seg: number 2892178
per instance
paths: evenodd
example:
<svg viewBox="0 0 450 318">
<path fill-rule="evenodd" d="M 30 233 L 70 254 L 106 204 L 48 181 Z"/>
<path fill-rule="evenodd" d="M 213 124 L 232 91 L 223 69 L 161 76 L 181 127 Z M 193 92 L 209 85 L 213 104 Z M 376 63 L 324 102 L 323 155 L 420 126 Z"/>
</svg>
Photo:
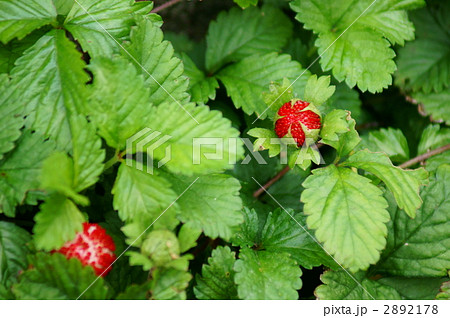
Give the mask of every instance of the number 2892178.
<svg viewBox="0 0 450 318">
<path fill-rule="evenodd" d="M 384 305 L 384 314 L 390 314 L 394 315 L 399 314 L 399 315 L 408 314 L 410 315 L 413 314 L 417 315 L 438 314 L 438 305 Z"/>
</svg>

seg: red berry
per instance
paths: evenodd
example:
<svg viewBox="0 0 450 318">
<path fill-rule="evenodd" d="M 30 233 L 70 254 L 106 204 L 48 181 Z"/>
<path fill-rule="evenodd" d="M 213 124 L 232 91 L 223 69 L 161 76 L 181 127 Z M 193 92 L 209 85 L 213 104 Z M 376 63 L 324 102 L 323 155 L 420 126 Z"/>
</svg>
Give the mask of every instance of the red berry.
<svg viewBox="0 0 450 318">
<path fill-rule="evenodd" d="M 83 265 L 88 265 L 93 268 L 97 276 L 105 276 L 111 269 L 110 265 L 113 263 L 116 258 L 114 253 L 115 247 L 113 240 L 106 232 L 103 228 L 96 224 L 83 223 L 83 232 L 79 232 L 73 240 L 65 243 L 59 250 L 55 251 L 64 254 L 68 259 L 73 258 L 79 259 Z"/>
<path fill-rule="evenodd" d="M 279 138 L 288 137 L 292 137 L 295 141 L 298 147 L 301 147 L 304 143 L 306 138 L 310 138 L 317 139 L 319 129 L 321 128 L 321 119 L 314 106 L 307 102 L 299 100 L 294 100 L 286 103 L 277 111 L 277 119 L 275 123 L 275 132 Z M 308 106 L 309 109 L 305 110 Z"/>
</svg>

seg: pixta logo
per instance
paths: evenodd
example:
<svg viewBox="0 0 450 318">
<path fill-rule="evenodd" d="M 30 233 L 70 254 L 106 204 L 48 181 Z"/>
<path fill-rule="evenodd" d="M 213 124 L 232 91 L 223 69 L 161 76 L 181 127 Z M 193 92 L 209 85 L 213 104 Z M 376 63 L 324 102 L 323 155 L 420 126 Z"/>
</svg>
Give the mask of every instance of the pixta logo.
<svg viewBox="0 0 450 318">
<path fill-rule="evenodd" d="M 146 172 L 153 175 L 154 161 L 154 153 L 156 149 L 160 150 L 160 147 L 164 147 L 164 155 L 157 163 L 157 168 L 161 167 L 171 160 L 171 149 L 170 145 L 163 145 L 173 136 L 165 135 L 158 131 L 154 131 L 149 128 L 145 128 L 140 131 L 128 139 L 126 143 L 126 164 L 139 170 L 144 172 L 144 165 L 146 168 Z M 133 154 L 135 154 L 135 158 L 133 158 Z"/>
<path fill-rule="evenodd" d="M 192 165 L 198 165 L 207 160 L 223 160 L 227 157 L 229 164 L 240 164 L 245 165 L 250 163 L 254 159 L 260 165 L 266 165 L 267 163 L 256 148 L 250 139 L 244 138 L 198 137 L 192 139 Z M 172 158 L 171 145 L 165 143 L 173 137 L 154 130 L 146 128 L 140 131 L 127 140 L 126 151 L 126 164 L 142 171 L 152 174 L 155 166 L 159 168 L 168 163 Z M 324 164 L 323 158 L 313 140 L 308 141 L 303 146 L 290 155 L 291 159 L 296 159 L 292 163 L 300 165 L 306 160 L 308 162 L 312 161 L 317 164 Z M 268 140 L 271 145 L 277 145 L 281 164 L 288 164 L 288 144 L 297 145 L 291 138 L 271 138 Z M 243 144 L 247 149 L 246 155 L 243 160 L 239 162 L 238 153 L 238 148 Z M 154 162 L 155 158 L 160 160 L 155 164 Z"/>
</svg>

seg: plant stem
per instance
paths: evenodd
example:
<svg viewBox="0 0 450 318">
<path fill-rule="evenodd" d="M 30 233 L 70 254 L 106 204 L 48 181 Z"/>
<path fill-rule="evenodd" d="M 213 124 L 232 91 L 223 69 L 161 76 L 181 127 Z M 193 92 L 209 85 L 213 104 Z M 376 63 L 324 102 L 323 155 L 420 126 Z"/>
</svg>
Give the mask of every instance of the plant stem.
<svg viewBox="0 0 450 318">
<path fill-rule="evenodd" d="M 370 123 L 359 124 L 361 125 L 356 125 L 355 129 L 358 131 L 362 130 L 366 130 L 379 127 L 381 125 L 377 122 L 368 122 Z"/>
<path fill-rule="evenodd" d="M 253 197 L 257 198 L 263 193 L 276 182 L 284 176 L 290 169 L 290 168 L 291 167 L 287 166 L 282 170 L 275 176 L 271 179 L 265 184 L 260 188 L 253 193 Z M 318 143 L 316 144 L 317 148 L 323 147 L 322 146 L 325 144 Z"/>
<path fill-rule="evenodd" d="M 276 176 L 271 179 L 265 184 L 260 188 L 253 193 L 253 197 L 257 198 L 263 193 L 271 186 L 286 174 L 290 169 L 290 168 L 291 167 L 287 166 L 281 170 Z"/>
<path fill-rule="evenodd" d="M 406 168 L 425 160 L 435 155 L 437 155 L 444 152 L 448 150 L 450 150 L 450 144 L 447 144 L 447 145 L 437 148 L 426 153 L 418 156 L 407 161 L 400 165 L 398 166 L 401 168 Z"/>
<path fill-rule="evenodd" d="M 120 157 L 119 152 L 117 149 L 114 155 L 114 156 L 105 163 L 103 171 L 105 171 L 112 167 L 114 164 L 118 162 Z"/>
<path fill-rule="evenodd" d="M 170 0 L 155 8 L 150 12 L 155 13 L 156 13 L 165 9 L 171 6 L 176 4 L 177 3 L 183 1 L 181 0 Z"/>
<path fill-rule="evenodd" d="M 450 149 L 450 144 L 441 147 L 430 151 L 424 154 L 418 156 L 409 160 L 398 166 L 398 167 L 402 168 L 406 168 L 425 160 L 433 156 L 444 152 Z M 253 193 L 253 197 L 258 198 L 262 194 L 270 187 L 280 179 L 291 169 L 287 166 L 282 170 L 275 176 L 260 188 Z"/>
</svg>

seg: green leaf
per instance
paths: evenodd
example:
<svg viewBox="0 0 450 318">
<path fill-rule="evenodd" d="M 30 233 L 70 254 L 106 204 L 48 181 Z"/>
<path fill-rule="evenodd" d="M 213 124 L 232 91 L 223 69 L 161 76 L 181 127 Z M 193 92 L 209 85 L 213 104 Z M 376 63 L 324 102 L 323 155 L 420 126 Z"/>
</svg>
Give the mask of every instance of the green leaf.
<svg viewBox="0 0 450 318">
<path fill-rule="evenodd" d="M 192 254 L 187 254 L 180 256 L 178 255 L 179 251 L 178 245 L 172 245 L 176 241 L 169 237 L 169 241 L 164 241 L 164 238 L 167 238 L 167 233 L 171 233 L 170 231 L 162 230 L 154 230 L 149 233 L 148 237 L 149 239 L 144 242 L 141 249 L 141 253 L 134 251 L 128 251 L 126 254 L 129 258 L 130 265 L 135 266 L 142 266 L 142 270 L 147 272 L 155 270 L 157 268 L 170 268 L 186 272 L 189 266 L 189 261 L 193 259 Z M 162 248 L 164 251 L 158 251 L 158 248 Z M 157 241 L 150 241 L 154 239 Z"/>
<path fill-rule="evenodd" d="M 55 146 L 52 141 L 46 140 L 37 133 L 32 133 L 26 130 L 17 143 L 17 147 L 6 155 L 0 162 L 0 211 L 11 217 L 15 216 L 15 207 L 19 204 L 23 204 L 29 191 L 38 189 L 40 185 L 40 179 L 42 163 L 49 155 L 53 150 Z"/>
<path fill-rule="evenodd" d="M 93 59 L 89 68 L 94 74 L 94 82 L 89 91 L 89 99 L 84 111 L 92 120 L 99 130 L 99 134 L 104 138 L 108 145 L 116 149 L 124 149 L 126 144 L 126 140 L 131 137 L 145 127 L 149 123 L 152 106 L 149 101 L 149 90 L 145 85 L 143 77 L 137 73 L 136 69 L 124 59 L 117 59 L 113 60 L 104 58 Z"/>
<path fill-rule="evenodd" d="M 307 178 L 303 184 L 304 190 L 301 196 L 301 201 L 305 203 L 303 212 L 308 216 L 307 220 L 308 228 L 316 230 L 315 234 L 318 240 L 324 243 L 323 247 L 330 253 L 334 255 L 337 262 L 354 272 L 360 269 L 367 269 L 369 265 L 378 262 L 380 251 L 385 247 L 387 230 L 385 223 L 389 221 L 389 215 L 386 210 L 387 202 L 382 196 L 382 191 L 372 184 L 369 179 L 361 176 L 349 169 L 331 165 L 325 168 L 313 170 L 312 175 Z"/>
<path fill-rule="evenodd" d="M 66 18 L 64 22 L 64 26 L 81 45 L 84 51 L 89 53 L 91 57 L 106 56 L 111 56 L 121 50 L 120 44 L 123 38 L 129 35 L 131 26 L 135 24 L 134 14 L 146 14 L 151 11 L 153 4 L 150 2 L 118 1 L 112 0 L 77 0 Z"/>
<path fill-rule="evenodd" d="M 235 261 L 235 252 L 232 252 L 228 246 L 220 246 L 213 250 L 210 258 L 208 258 L 208 264 L 203 264 L 201 276 L 197 274 L 196 281 L 197 284 L 194 288 L 195 296 L 199 299 L 209 300 L 232 299 L 237 299 L 237 291 L 236 286 L 234 283 L 234 278 L 235 274 L 233 268 Z"/>
<path fill-rule="evenodd" d="M 284 15 L 281 10 L 270 6 L 264 6 L 261 8 L 252 7 L 246 10 L 241 10 L 237 8 L 233 8 L 228 12 L 223 12 L 218 16 L 216 21 L 211 22 L 208 30 L 207 39 L 206 62 L 206 68 L 209 72 L 214 73 L 227 63 L 238 61 L 252 54 L 263 54 L 280 50 L 286 44 L 287 40 L 292 34 L 292 24 L 287 16 Z"/>
<path fill-rule="evenodd" d="M 266 106 L 262 97 L 262 93 L 267 90 L 272 82 L 277 82 L 281 83 L 285 78 L 292 82 L 297 80 L 292 88 L 295 93 L 302 94 L 308 77 L 305 71 L 298 62 L 292 61 L 289 55 L 279 55 L 276 53 L 269 53 L 264 55 L 252 55 L 243 59 L 237 63 L 227 67 L 218 73 L 217 76 L 223 83 L 227 89 L 227 93 L 232 99 L 235 107 L 242 108 L 245 113 L 249 115 L 255 113 L 263 119 L 269 115 Z"/>
<path fill-rule="evenodd" d="M 403 299 L 410 300 L 433 300 L 438 292 L 440 286 L 445 279 L 446 278 L 432 278 L 428 277 L 420 278 L 398 277 L 387 277 L 377 280 L 380 284 L 392 287 L 401 295 Z"/>
<path fill-rule="evenodd" d="M 149 299 L 186 299 L 186 294 L 185 290 L 191 278 L 191 275 L 185 271 L 177 270 L 172 268 L 168 269 L 163 269 L 159 268 L 153 270 L 149 281 L 139 285 L 128 285 L 125 291 L 118 295 L 116 299 L 144 300 Z"/>
<path fill-rule="evenodd" d="M 77 232 L 81 232 L 83 230 L 82 223 L 85 222 L 85 218 L 72 201 L 61 195 L 54 195 L 47 198 L 45 202 L 41 206 L 40 212 L 36 213 L 35 220 L 36 223 L 33 229 L 35 242 L 38 249 L 49 251 L 60 248 L 64 243 L 73 240 Z"/>
<path fill-rule="evenodd" d="M 371 131 L 367 136 L 363 136 L 361 144 L 359 145 L 362 149 L 367 148 L 373 152 L 382 152 L 386 153 L 393 162 L 401 163 L 407 161 L 409 158 L 409 149 L 408 144 L 406 138 L 400 129 L 394 129 L 390 127 L 387 129 L 383 128 L 377 131 Z"/>
<path fill-rule="evenodd" d="M 443 127 L 441 129 L 439 125 L 430 125 L 426 127 L 422 133 L 418 147 L 418 154 L 423 154 L 429 151 L 440 147 L 446 145 L 450 143 L 450 129 Z M 450 162 L 450 152 L 446 151 L 446 152 L 431 157 L 426 160 L 426 169 L 429 171 L 433 171 L 437 169 L 440 165 Z"/>
<path fill-rule="evenodd" d="M 153 264 L 149 257 L 146 256 L 139 252 L 133 251 L 127 251 L 125 255 L 129 257 L 129 262 L 131 266 L 142 266 L 142 270 L 145 271 L 149 271 L 153 268 Z"/>
<path fill-rule="evenodd" d="M 13 88 L 2 102 L 21 109 L 24 107 L 23 114 L 27 116 L 26 121 L 26 126 L 50 137 L 57 142 L 59 149 L 70 149 L 71 137 L 71 130 L 69 122 L 69 115 L 77 112 L 85 101 L 85 92 L 84 87 L 89 78 L 84 70 L 85 64 L 81 58 L 81 53 L 76 50 L 75 44 L 65 37 L 65 31 L 59 29 L 51 31 L 43 36 L 16 61 L 16 66 L 11 72 L 11 80 L 10 84 Z"/>
<path fill-rule="evenodd" d="M 4 285 L 0 285 L 0 300 L 14 300 L 15 298 L 10 289 Z"/>
<path fill-rule="evenodd" d="M 73 180 L 74 190 L 79 192 L 89 187 L 97 182 L 104 168 L 103 161 L 105 158 L 105 151 L 101 148 L 102 144 L 101 139 L 97 136 L 95 127 L 81 115 L 76 116 L 74 115 L 70 118 L 71 124 L 72 146 L 73 170 Z"/>
<path fill-rule="evenodd" d="M 150 101 L 157 106 L 165 102 L 171 103 L 176 102 L 180 106 L 189 101 L 189 96 L 186 92 L 188 88 L 188 79 L 183 75 L 184 69 L 181 60 L 173 56 L 174 52 L 171 42 L 163 41 L 163 34 L 160 28 L 148 18 L 138 18 L 136 27 L 132 28 L 130 39 L 131 43 L 125 43 L 125 47 L 129 53 L 123 52 L 126 57 L 131 59 L 139 73 L 144 76 L 146 85 L 150 91 Z M 131 54 L 132 58 L 127 53 Z"/>
<path fill-rule="evenodd" d="M 294 169 L 296 166 L 304 171 L 308 170 L 313 162 L 318 165 L 323 164 L 324 162 L 318 149 L 316 145 L 313 145 L 309 147 L 303 147 L 293 152 L 289 155 L 288 164 L 291 169 Z"/>
<path fill-rule="evenodd" d="M 33 45 L 45 32 L 42 30 L 37 30 L 21 40 L 17 40 L 15 39 L 6 44 L 0 43 L 0 73 L 10 73 L 15 65 L 15 61 L 23 55 L 24 51 Z"/>
<path fill-rule="evenodd" d="M 287 45 L 282 49 L 283 53 L 286 53 L 291 55 L 293 59 L 299 61 L 303 65 L 311 65 L 312 60 L 313 56 L 313 51 L 315 48 L 310 49 L 314 43 L 313 39 L 308 37 L 308 38 L 303 37 L 301 30 L 300 37 L 298 37 L 299 33 L 294 33 L 294 36 L 289 39 Z M 289 1 L 285 1 L 284 8 L 289 9 Z M 271 3 L 276 5 L 277 0 L 267 0 L 264 2 L 271 1 L 276 3 Z"/>
<path fill-rule="evenodd" d="M 212 238 L 220 237 L 228 240 L 232 235 L 243 220 L 241 212 L 242 206 L 242 202 L 239 196 L 240 184 L 238 180 L 230 176 L 223 174 L 214 174 L 197 177 L 199 179 L 189 178 L 180 178 L 174 175 L 166 176 L 171 182 L 174 190 L 180 195 L 192 184 L 188 190 L 177 200 L 180 210 L 179 219 L 194 229 L 201 229 L 208 236 Z"/>
<path fill-rule="evenodd" d="M 242 186 L 240 193 L 244 206 L 250 209 L 255 209 L 261 214 L 265 215 L 273 209 L 272 206 L 266 204 L 257 198 L 253 197 L 253 193 L 260 188 L 258 184 L 254 182 L 251 176 L 255 175 L 251 172 L 257 171 L 262 174 L 261 178 L 264 178 L 264 176 L 268 176 L 267 181 L 271 178 L 277 173 L 277 169 L 279 166 L 277 158 L 268 158 L 267 154 L 262 153 L 263 157 L 269 165 L 264 166 L 264 169 L 261 169 L 261 165 L 257 164 L 255 159 L 253 164 L 244 165 L 232 172 L 235 174 L 239 174 L 242 170 L 243 174 L 242 176 L 237 175 L 240 179 Z M 245 180 L 250 176 L 250 180 L 249 181 Z M 275 170 L 275 174 L 270 174 L 274 172 Z"/>
<path fill-rule="evenodd" d="M 310 270 L 313 266 L 319 266 L 323 264 L 329 267 L 336 267 L 337 264 L 331 258 L 314 239 L 312 231 L 307 231 L 305 216 L 299 213 L 295 214 L 293 210 L 289 210 L 285 211 L 279 208 L 269 214 L 262 229 L 260 236 L 260 245 L 262 249 L 272 252 L 286 252 L 300 265 Z"/>
<path fill-rule="evenodd" d="M 291 169 L 293 169 L 297 166 L 304 171 L 308 170 L 313 162 L 318 165 L 324 163 L 318 149 L 314 144 L 310 147 L 303 147 L 299 149 L 294 151 L 293 153 L 289 154 L 288 164 Z"/>
<path fill-rule="evenodd" d="M 264 91 L 262 94 L 263 99 L 268 108 L 266 112 L 268 117 L 272 119 L 276 116 L 275 115 L 283 104 L 290 101 L 295 97 L 293 92 L 294 88 L 291 83 L 287 78 L 283 78 L 282 84 L 275 82 L 271 82 L 269 86 L 269 91 Z M 307 71 L 305 71 L 305 79 L 310 73 Z M 300 85 L 306 85 L 304 82 Z"/>
<path fill-rule="evenodd" d="M 268 192 L 275 198 L 278 203 L 268 196 L 269 195 L 265 196 L 265 201 L 272 206 L 274 210 L 280 207 L 280 205 L 287 209 L 291 209 L 295 211 L 303 211 L 303 205 L 300 201 L 300 194 L 303 190 L 302 183 L 310 174 L 309 170 L 304 171 L 299 169 L 291 169 L 279 180 L 268 189 Z M 300 222 L 301 218 L 298 221 Z"/>
<path fill-rule="evenodd" d="M 29 250 L 28 244 L 31 240 L 31 236 L 28 232 L 12 223 L 0 221 L 0 285 L 7 286 L 11 283 L 16 281 L 16 277 L 20 271 L 26 268 L 28 264 L 27 257 Z"/>
<path fill-rule="evenodd" d="M 422 202 L 419 193 L 420 186 L 426 183 L 428 175 L 425 169 L 406 170 L 393 166 L 387 155 L 380 153 L 372 153 L 366 150 L 359 151 L 349 157 L 342 165 L 362 169 L 373 174 L 383 181 L 392 193 L 393 193 L 399 207 L 404 210 L 410 217 L 414 218 L 416 214 L 416 210 L 421 206 Z"/>
<path fill-rule="evenodd" d="M 83 266 L 79 260 L 75 258 L 69 260 L 63 255 L 58 253 L 50 254 L 37 253 L 30 261 L 33 267 L 25 271 L 19 278 L 19 283 L 13 286 L 13 291 L 18 299 L 27 300 L 33 299 L 42 300 L 74 300 L 80 297 L 80 299 L 90 299 L 103 300 L 107 298 L 108 290 L 102 278 L 98 279 L 91 266 Z M 97 282 L 90 286 L 95 281 Z"/>
<path fill-rule="evenodd" d="M 351 119 L 349 111 L 335 109 L 328 113 L 323 120 L 323 122 L 320 134 L 323 143 L 330 142 L 334 142 L 339 140 L 339 136 L 346 133 L 350 131 L 349 125 L 348 121 Z"/>
<path fill-rule="evenodd" d="M 88 205 L 89 201 L 85 196 L 80 195 L 74 190 L 73 181 L 73 161 L 64 153 L 56 152 L 51 155 L 43 162 L 41 176 L 41 187 L 46 190 L 51 190 L 48 192 L 56 192 L 73 200 L 80 205 Z"/>
<path fill-rule="evenodd" d="M 392 209 L 390 209 L 392 222 L 388 225 L 389 231 L 386 249 L 376 267 L 376 271 L 396 275 L 414 277 L 436 277 L 445 276 L 450 265 L 450 216 L 448 212 L 450 208 L 450 187 L 448 182 L 450 175 L 450 165 L 443 165 L 437 169 L 435 180 L 422 190 L 421 196 L 424 202 L 415 219 L 411 220 L 400 210 L 396 208 L 395 203 L 391 203 Z"/>
<path fill-rule="evenodd" d="M 240 180 L 242 187 L 241 192 L 242 198 L 249 196 L 256 200 L 252 195 L 254 191 L 258 190 L 261 187 L 254 181 L 255 175 L 260 183 L 269 180 L 283 169 L 284 167 L 277 158 L 269 158 L 268 153 L 266 152 L 261 152 L 260 155 L 266 164 L 261 164 L 253 158 L 260 153 L 254 152 L 246 147 L 245 155 L 250 157 L 251 160 L 246 164 L 240 163 L 235 165 L 229 173 Z M 250 208 L 252 208 L 250 205 L 244 205 Z"/>
<path fill-rule="evenodd" d="M 201 234 L 202 232 L 201 230 L 194 228 L 193 228 L 186 224 L 183 224 L 180 229 L 179 233 L 178 234 L 178 239 L 180 246 L 180 252 L 183 253 L 196 246 L 197 244 L 197 240 Z"/>
<path fill-rule="evenodd" d="M 147 295 L 150 289 L 150 283 L 148 282 L 144 282 L 146 283 L 140 285 L 136 285 L 132 284 L 127 286 L 126 290 L 119 294 L 116 298 L 118 300 L 145 300 L 147 299 Z"/>
<path fill-rule="evenodd" d="M 128 224 L 122 229 L 129 238 L 129 243 L 133 242 L 147 227 L 159 217 L 158 221 L 154 223 L 154 228 L 166 228 L 171 229 L 176 226 L 178 222 L 175 217 L 178 203 L 171 204 L 175 201 L 177 195 L 171 188 L 171 184 L 163 177 L 156 175 L 152 175 L 121 163 L 118 173 L 112 192 L 114 196 L 113 203 L 114 209 L 119 211 L 120 218 Z M 139 241 L 135 244 L 140 245 Z"/>
<path fill-rule="evenodd" d="M 450 128 L 441 127 L 438 125 L 428 125 L 422 133 L 418 147 L 418 154 L 423 154 L 429 151 L 434 149 L 445 145 L 450 143 Z"/>
<path fill-rule="evenodd" d="M 358 92 L 354 89 L 349 88 L 345 83 L 337 83 L 335 92 L 319 109 L 325 114 L 329 113 L 332 109 L 340 109 L 347 110 L 351 112 L 351 117 L 355 119 L 356 122 L 360 122 L 361 117 L 362 113 L 361 109 L 362 103 L 359 97 Z"/>
<path fill-rule="evenodd" d="M 448 101 L 450 98 L 450 90 L 446 89 L 441 92 L 437 93 L 432 92 L 428 94 L 420 92 L 414 93 L 413 92 L 412 97 L 422 105 L 426 114 L 430 115 L 434 121 L 444 121 L 448 125 L 450 125 L 450 108 L 446 106 L 448 106 Z"/>
<path fill-rule="evenodd" d="M 184 66 L 184 70 L 185 74 L 189 79 L 189 88 L 191 96 L 193 102 L 206 103 L 209 99 L 214 100 L 216 95 L 216 89 L 220 87 L 215 77 L 206 76 L 204 72 L 197 68 L 197 67 L 190 57 L 186 54 L 182 52 L 182 58 Z"/>
<path fill-rule="evenodd" d="M 171 43 L 176 53 L 175 54 L 181 53 L 182 52 L 187 54 L 192 57 L 190 53 L 197 52 L 196 50 L 201 46 L 203 51 L 204 49 L 203 45 L 198 45 L 198 41 L 197 43 L 192 40 L 186 33 L 177 33 L 169 31 L 165 31 L 164 34 L 165 39 Z M 200 42 L 203 44 L 204 41 Z M 197 64 L 201 65 L 200 63 Z M 204 51 L 203 54 L 204 56 Z"/>
<path fill-rule="evenodd" d="M 305 89 L 305 93 L 304 97 L 306 101 L 313 104 L 317 107 L 321 105 L 325 102 L 334 94 L 335 90 L 335 86 L 331 85 L 330 87 L 330 80 L 331 80 L 330 76 L 322 76 L 317 79 L 317 75 L 312 75 L 308 80 Z"/>
<path fill-rule="evenodd" d="M 0 125 L 2 129 L 0 133 L 0 160 L 3 158 L 4 154 L 13 149 L 15 145 L 15 141 L 22 135 L 20 130 L 24 124 L 24 120 L 22 116 L 18 116 L 18 113 L 21 109 L 16 106 L 7 103 L 3 100 L 7 95 L 7 91 L 11 89 L 9 85 L 8 74 L 0 74 Z"/>
<path fill-rule="evenodd" d="M 426 160 L 426 167 L 427 171 L 434 171 L 442 165 L 444 164 L 448 164 L 450 161 L 450 152 L 448 151 L 447 151 L 443 153 L 432 157 Z"/>
<path fill-rule="evenodd" d="M 52 1 L 54 2 L 53 4 L 55 7 L 58 14 L 58 15 L 62 15 L 66 16 L 70 11 L 74 5 L 78 5 L 72 0 L 58 0 L 56 1 Z"/>
<path fill-rule="evenodd" d="M 315 291 L 315 295 L 321 300 L 397 300 L 402 299 L 398 292 L 394 288 L 383 285 L 376 281 L 364 277 L 364 273 L 360 272 L 353 275 L 357 282 L 344 271 L 328 271 L 320 277 L 324 284 L 319 286 Z"/>
<path fill-rule="evenodd" d="M 151 290 L 150 299 L 163 300 L 182 300 L 186 299 L 186 289 L 192 277 L 188 272 L 182 271 L 174 269 L 157 269 L 152 273 Z"/>
<path fill-rule="evenodd" d="M 291 3 L 291 8 L 297 13 L 296 19 L 303 23 L 305 29 L 311 30 L 319 36 L 314 44 L 318 47 L 318 52 L 321 58 L 321 66 L 324 71 L 333 70 L 333 75 L 340 81 L 345 80 L 349 88 L 357 85 L 362 91 L 379 92 L 392 83 L 391 75 L 396 69 L 394 61 L 395 53 L 390 47 L 391 43 L 403 45 L 405 40 L 414 40 L 414 26 L 409 20 L 403 4 L 398 1 L 378 1 L 366 0 L 355 2 L 351 0 L 326 0 L 318 2 L 311 0 L 296 0 Z M 413 2 L 417 5 L 423 4 L 423 0 L 418 0 Z"/>
<path fill-rule="evenodd" d="M 431 4 L 425 8 L 412 12 L 410 16 L 416 28 L 416 40 L 406 44 L 404 48 L 400 48 L 398 52 L 398 70 L 396 74 L 396 84 L 408 90 L 418 91 L 422 91 L 426 93 L 443 91 L 450 83 L 450 36 L 446 28 L 445 24 L 441 23 L 439 16 L 441 15 L 444 22 L 450 13 L 450 5 L 444 1 L 442 2 L 436 1 L 432 4 L 439 7 L 435 9 Z"/>
<path fill-rule="evenodd" d="M 43 164 L 41 176 L 41 185 L 43 189 L 48 190 L 55 191 L 70 198 L 80 205 L 89 205 L 89 199 L 77 193 L 95 183 L 103 170 L 104 151 L 101 147 L 101 140 L 96 134 L 95 128 L 81 115 L 75 116 L 69 119 L 71 124 L 73 157 L 71 158 L 65 153 L 60 152 L 54 153 L 45 160 Z"/>
<path fill-rule="evenodd" d="M 0 41 L 6 43 L 14 38 L 21 39 L 23 38 L 34 30 L 48 24 L 55 24 L 57 14 L 52 0 L 32 0 L 27 2 L 6 0 L 0 0 Z"/>
<path fill-rule="evenodd" d="M 429 151 L 440 147 L 446 145 L 450 143 L 450 129 L 445 127 L 441 127 L 438 125 L 430 125 L 423 131 L 418 147 L 418 154 L 423 154 Z M 446 151 L 446 152 L 431 157 L 426 160 L 426 169 L 429 171 L 434 171 L 441 165 L 450 162 L 450 152 Z"/>
<path fill-rule="evenodd" d="M 352 26 L 352 32 L 347 32 L 336 42 L 330 47 L 331 44 L 336 40 L 338 35 L 334 33 L 328 33 L 316 41 L 316 46 L 319 47 L 319 54 L 323 54 L 320 62 L 323 70 L 326 71 L 332 70 L 335 78 L 339 81 L 344 81 L 351 88 L 356 86 L 363 92 L 368 91 L 372 93 L 380 92 L 385 88 L 392 84 L 392 75 L 396 69 L 393 59 L 395 55 L 394 51 L 389 48 L 389 42 L 364 28 L 359 28 L 356 26 Z M 325 51 L 328 46 L 331 50 Z"/>
<path fill-rule="evenodd" d="M 235 281 L 238 286 L 238 294 L 240 299 L 264 299 L 268 300 L 273 299 L 298 299 L 298 295 L 297 290 L 302 287 L 302 282 L 300 278 L 302 271 L 293 259 L 291 259 L 287 253 L 276 253 L 265 251 L 255 251 L 246 247 L 241 249 L 239 255 L 240 259 L 236 261 L 234 267 L 235 273 Z"/>
<path fill-rule="evenodd" d="M 436 297 L 437 300 L 450 300 L 450 281 L 446 281 L 448 282 L 443 283 L 441 287 L 440 292 Z"/>
<path fill-rule="evenodd" d="M 247 8 L 251 6 L 256 6 L 258 4 L 258 0 L 232 0 L 237 4 L 243 9 Z"/>
<path fill-rule="evenodd" d="M 232 238 L 233 245 L 242 247 L 246 246 L 254 248 L 257 245 L 254 245 L 260 242 L 260 228 L 264 223 L 261 224 L 257 213 L 254 209 L 250 209 L 244 206 L 243 212 L 244 222 L 240 224 L 239 229 Z"/>
<path fill-rule="evenodd" d="M 180 257 L 180 249 L 178 240 L 174 233 L 168 230 L 153 230 L 147 235 L 142 244 L 141 249 L 142 254 L 150 258 L 153 265 L 159 267 L 166 266 L 170 262 Z"/>
<path fill-rule="evenodd" d="M 113 289 L 113 294 L 117 297 L 118 294 L 124 292 L 128 286 L 141 283 L 145 281 L 148 277 L 148 272 L 143 271 L 141 267 L 137 266 L 131 266 L 129 258 L 121 256 L 114 263 L 110 272 L 106 275 L 105 279 L 111 289 Z M 120 246 L 117 242 L 115 234 L 110 232 L 111 228 L 105 228 L 108 234 L 112 236 L 114 240 L 116 247 L 115 254 L 119 256 L 120 254 L 127 246 L 124 241 L 122 232 L 120 235 Z M 120 232 L 120 228 L 114 230 Z M 103 227 L 106 224 L 102 223 L 104 224 L 99 224 Z M 121 245 L 125 245 L 122 249 Z"/>
<path fill-rule="evenodd" d="M 332 259 L 321 247 L 315 240 L 312 231 L 307 230 L 305 216 L 299 213 L 296 214 L 292 209 L 283 210 L 278 208 L 271 212 L 264 219 L 253 210 L 246 209 L 244 211 L 245 222 L 240 226 L 240 230 L 232 239 L 234 245 L 246 246 L 275 253 L 280 252 L 285 252 L 300 265 L 306 268 L 310 269 L 315 266 L 319 266 L 323 264 L 329 267 L 333 267 L 337 265 Z"/>
<path fill-rule="evenodd" d="M 327 114 L 323 120 L 322 127 L 320 134 L 322 138 L 321 143 L 329 145 L 336 149 L 338 157 L 343 157 L 348 155 L 359 144 L 361 140 L 358 133 L 355 128 L 356 124 L 355 120 L 350 116 L 350 112 L 336 109 Z"/>
<path fill-rule="evenodd" d="M 275 132 L 276 131 L 263 128 L 252 128 L 247 133 L 251 136 L 257 138 L 254 143 L 253 151 L 257 151 L 269 149 L 269 157 L 273 157 L 279 154 L 281 149 L 280 147 L 280 143 L 271 143 L 272 139 L 277 139 L 278 141 L 278 137 Z"/>
<path fill-rule="evenodd" d="M 166 158 L 166 149 L 170 146 L 172 159 L 165 163 L 165 167 L 173 173 L 189 175 L 197 173 L 204 174 L 208 173 L 221 172 L 226 169 L 231 169 L 236 161 L 243 156 L 243 144 L 239 138 L 239 131 L 231 126 L 231 122 L 223 116 L 221 112 L 215 110 L 211 111 L 207 106 L 196 106 L 191 103 L 184 105 L 185 112 L 175 103 L 169 103 L 155 108 L 151 115 L 151 119 L 148 123 L 148 127 L 163 134 L 154 138 L 151 143 L 143 145 L 144 149 L 156 144 L 163 138 L 171 137 L 164 141 L 164 145 L 153 149 L 152 156 L 158 160 Z M 191 118 L 187 113 L 191 114 L 196 121 Z M 215 159 L 207 159 L 215 155 Z"/>
</svg>

